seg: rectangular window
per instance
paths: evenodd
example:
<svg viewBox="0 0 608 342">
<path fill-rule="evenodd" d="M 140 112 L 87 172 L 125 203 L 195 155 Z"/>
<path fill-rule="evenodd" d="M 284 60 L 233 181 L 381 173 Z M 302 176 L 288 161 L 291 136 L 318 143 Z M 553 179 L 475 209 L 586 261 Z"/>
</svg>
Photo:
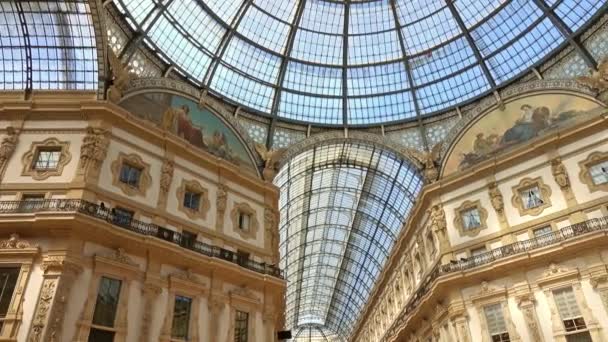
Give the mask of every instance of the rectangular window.
<svg viewBox="0 0 608 342">
<path fill-rule="evenodd" d="M 186 191 L 184 197 L 184 201 L 183 206 L 192 210 L 198 211 L 200 207 L 200 202 L 201 194 L 196 192 Z"/>
<path fill-rule="evenodd" d="M 552 291 L 553 293 L 554 299 L 566 331 L 568 332 L 580 330 L 584 330 L 587 328 L 584 319 L 581 314 L 572 287 L 565 288 Z"/>
<path fill-rule="evenodd" d="M 525 209 L 530 209 L 538 207 L 544 204 L 540 190 L 538 186 L 534 186 L 521 191 L 520 194 L 523 204 Z"/>
<path fill-rule="evenodd" d="M 191 298 L 180 296 L 175 296 L 174 309 L 171 334 L 172 338 L 183 340 L 188 340 L 191 308 L 192 300 Z"/>
<path fill-rule="evenodd" d="M 541 227 L 533 230 L 534 237 L 539 237 L 544 236 L 553 232 L 551 226 L 544 226 L 546 227 Z"/>
<path fill-rule="evenodd" d="M 592 165 L 589 169 L 589 173 L 592 178 L 594 184 L 597 185 L 601 185 L 607 183 L 608 183 L 608 160 L 606 160 L 599 163 Z"/>
<path fill-rule="evenodd" d="M 141 169 L 133 166 L 127 163 L 123 163 L 120 172 L 119 181 L 130 186 L 135 188 L 139 187 L 139 182 L 142 171 Z"/>
<path fill-rule="evenodd" d="M 100 342 L 113 341 L 115 332 L 113 330 L 118 304 L 121 286 L 121 281 L 114 279 L 105 277 L 101 277 L 92 322 L 93 327 L 90 332 L 88 342 Z"/>
<path fill-rule="evenodd" d="M 6 316 L 11 302 L 13 297 L 14 290 L 16 285 L 17 279 L 19 277 L 20 269 L 19 267 L 13 267 L 9 268 L 0 268 L 0 329 L 2 328 L 3 322 Z"/>
<path fill-rule="evenodd" d="M 488 331 L 491 337 L 492 342 L 509 342 L 510 340 L 509 334 L 507 330 L 503 314 L 502 304 L 501 303 L 489 305 L 484 307 L 484 312 L 488 328 Z"/>
<path fill-rule="evenodd" d="M 126 226 L 130 226 L 131 223 L 133 219 L 134 213 L 133 211 L 125 209 L 120 207 L 116 207 L 111 210 L 113 223 L 119 225 Z"/>
<path fill-rule="evenodd" d="M 248 342 L 248 324 L 249 314 L 246 312 L 238 311 L 237 309 L 235 320 L 235 342 Z"/>
<path fill-rule="evenodd" d="M 40 148 L 37 152 L 35 161 L 31 167 L 35 170 L 55 170 L 59 163 L 61 155 L 61 148 Z"/>
<path fill-rule="evenodd" d="M 480 214 L 478 208 L 469 208 L 471 209 L 464 210 L 461 212 L 461 216 L 464 230 L 471 230 L 477 228 L 481 226 L 481 221 Z"/>
<path fill-rule="evenodd" d="M 246 213 L 241 213 L 243 212 L 239 213 L 239 222 L 238 220 L 239 225 L 239 229 L 243 230 L 244 231 L 249 231 L 250 227 L 250 225 L 251 215 Z"/>
</svg>

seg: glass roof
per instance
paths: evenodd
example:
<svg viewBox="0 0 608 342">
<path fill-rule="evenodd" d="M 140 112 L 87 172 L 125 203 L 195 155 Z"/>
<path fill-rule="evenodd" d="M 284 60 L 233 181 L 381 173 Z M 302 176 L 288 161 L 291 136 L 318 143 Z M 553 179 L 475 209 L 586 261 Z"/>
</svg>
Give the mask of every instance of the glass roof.
<svg viewBox="0 0 608 342">
<path fill-rule="evenodd" d="M 98 68 L 95 35 L 90 8 L 86 1 L 0 1 L 0 90 L 47 89 L 93 90 L 98 88 Z"/>
<path fill-rule="evenodd" d="M 279 203 L 280 214 L 280 267 L 285 271 L 287 283 L 286 304 L 286 325 L 299 340 L 345 341 L 350 334 L 388 257 L 404 221 L 412 208 L 423 183 L 415 168 L 391 152 L 352 142 L 319 145 L 291 159 L 281 170 L 274 181 L 281 191 Z"/>
<path fill-rule="evenodd" d="M 407 120 L 441 111 L 487 93 L 524 72 L 547 56 L 592 17 L 605 2 L 594 0 L 381 0 L 357 1 L 293 0 L 114 0 L 134 29 L 144 34 L 146 43 L 198 85 L 209 88 L 212 92 L 264 114 L 282 119 L 324 125 L 367 125 Z M 558 29 L 550 18 L 551 13 L 567 26 L 565 30 Z"/>
</svg>

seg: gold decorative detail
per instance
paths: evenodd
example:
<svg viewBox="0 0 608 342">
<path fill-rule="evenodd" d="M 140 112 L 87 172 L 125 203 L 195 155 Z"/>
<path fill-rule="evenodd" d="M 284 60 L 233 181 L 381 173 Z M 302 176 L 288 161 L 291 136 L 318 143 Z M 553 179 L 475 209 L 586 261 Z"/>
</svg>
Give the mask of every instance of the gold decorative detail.
<svg viewBox="0 0 608 342">
<path fill-rule="evenodd" d="M 13 127 L 9 126 L 7 129 L 7 136 L 3 138 L 2 142 L 0 145 L 0 179 L 2 178 L 3 172 L 15 150 L 18 142 L 18 134 Z"/>
<path fill-rule="evenodd" d="M 454 225 L 458 231 L 461 236 L 466 236 L 473 237 L 478 235 L 481 230 L 487 228 L 487 224 L 486 221 L 488 216 L 487 211 L 481 205 L 480 200 L 474 201 L 466 201 L 462 203 L 459 207 L 455 209 Z M 462 218 L 462 212 L 472 209 L 477 209 L 479 216 L 480 220 L 480 224 L 478 227 L 465 229 L 464 222 Z"/>
<path fill-rule="evenodd" d="M 111 102 L 116 103 L 120 102 L 123 96 L 123 92 L 127 89 L 129 82 L 136 77 L 129 65 L 123 64 L 119 57 L 114 53 L 112 49 L 108 49 L 108 60 L 111 72 L 113 76 L 112 83 L 109 87 L 106 94 L 106 98 Z"/>
<path fill-rule="evenodd" d="M 256 150 L 260 156 L 264 161 L 264 169 L 262 174 L 265 181 L 272 182 L 278 171 L 279 161 L 286 150 L 285 148 L 279 149 L 267 149 L 265 145 L 261 144 L 256 144 L 255 146 Z"/>
<path fill-rule="evenodd" d="M 208 196 L 208 190 L 201 185 L 198 181 L 194 180 L 188 180 L 182 179 L 182 182 L 180 186 L 177 190 L 176 194 L 178 202 L 178 210 L 182 212 L 188 216 L 192 220 L 200 218 L 205 219 L 210 207 L 210 202 Z M 195 209 L 189 208 L 184 206 L 184 200 L 185 194 L 189 191 L 195 193 L 200 194 L 199 207 Z"/>
<path fill-rule="evenodd" d="M 433 183 L 437 181 L 439 176 L 439 170 L 440 162 L 439 164 L 441 150 L 443 142 L 440 142 L 432 147 L 431 152 L 421 152 L 417 150 L 408 148 L 405 149 L 408 155 L 412 156 L 418 163 L 417 167 L 418 166 L 421 170 L 424 178 L 427 183 Z"/>
<path fill-rule="evenodd" d="M 550 197 L 552 193 L 550 187 L 544 184 L 541 177 L 537 177 L 535 178 L 525 178 L 521 180 L 519 184 L 513 187 L 513 195 L 511 200 L 514 207 L 518 209 L 520 216 L 529 215 L 536 216 L 540 214 L 547 208 L 551 206 L 551 202 Z M 534 187 L 538 187 L 541 196 L 542 204 L 532 208 L 526 208 L 524 204 L 524 199 L 521 194 L 525 191 Z"/>
<path fill-rule="evenodd" d="M 556 182 L 562 190 L 566 190 L 570 187 L 570 183 L 568 174 L 565 167 L 562 162 L 560 157 L 558 157 L 551 160 L 551 166 L 552 174 Z"/>
<path fill-rule="evenodd" d="M 86 172 L 88 170 L 99 170 L 103 161 L 105 160 L 110 142 L 108 136 L 108 130 L 103 129 L 88 127 L 86 136 L 84 137 L 82 147 L 81 145 L 80 164 L 78 168 Z"/>
<path fill-rule="evenodd" d="M 174 163 L 169 160 L 164 160 L 161 167 L 160 186 L 160 190 L 158 204 L 161 207 L 165 207 L 172 180 L 174 171 Z"/>
<path fill-rule="evenodd" d="M 596 151 L 588 155 L 586 159 L 579 162 L 580 170 L 579 174 L 579 178 L 582 183 L 586 184 L 590 192 L 600 191 L 608 191 L 608 182 L 600 184 L 595 184 L 592 177 L 590 173 L 590 168 L 594 165 L 608 160 L 608 152 L 602 152 Z"/>
<path fill-rule="evenodd" d="M 150 174 L 150 165 L 144 162 L 142 158 L 135 154 L 127 154 L 120 152 L 117 159 L 111 164 L 111 168 L 113 180 L 113 185 L 121 189 L 127 196 L 135 196 L 137 195 L 145 197 L 148 189 L 150 188 L 152 182 L 152 178 Z M 131 186 L 120 181 L 120 172 L 123 164 L 128 164 L 141 170 L 138 186 Z"/>
<path fill-rule="evenodd" d="M 504 209 L 504 202 L 503 197 L 496 183 L 497 182 L 491 182 L 488 187 L 491 203 L 496 212 L 500 214 L 503 213 Z"/>
<path fill-rule="evenodd" d="M 55 138 L 49 138 L 41 142 L 36 142 L 32 143 L 30 150 L 23 155 L 22 159 L 23 167 L 22 176 L 30 176 L 35 180 L 41 181 L 53 176 L 61 176 L 63 169 L 70 161 L 72 156 L 68 149 L 70 145 L 69 141 L 62 142 Z M 38 170 L 34 168 L 36 160 L 40 151 L 46 148 L 57 148 L 60 152 L 60 157 L 56 168 L 50 169 Z"/>
<path fill-rule="evenodd" d="M 258 226 L 257 216 L 255 211 L 248 203 L 243 202 L 241 203 L 235 203 L 235 204 L 231 212 L 231 217 L 233 226 L 233 230 L 237 232 L 243 239 L 255 239 L 257 234 Z M 250 220 L 249 229 L 245 230 L 239 228 L 239 214 L 243 214 L 250 215 Z"/>
<path fill-rule="evenodd" d="M 600 92 L 608 89 L 608 58 L 604 58 L 598 65 L 598 71 L 591 69 L 589 71 L 589 76 L 581 76 L 576 78 L 577 82 L 593 90 L 600 91 Z"/>
<path fill-rule="evenodd" d="M 0 242 L 0 249 L 24 249 L 33 247 L 35 248 L 38 246 L 31 246 L 29 242 L 24 240 L 21 240 L 19 235 L 17 233 L 13 233 L 8 240 L 4 240 Z"/>
</svg>

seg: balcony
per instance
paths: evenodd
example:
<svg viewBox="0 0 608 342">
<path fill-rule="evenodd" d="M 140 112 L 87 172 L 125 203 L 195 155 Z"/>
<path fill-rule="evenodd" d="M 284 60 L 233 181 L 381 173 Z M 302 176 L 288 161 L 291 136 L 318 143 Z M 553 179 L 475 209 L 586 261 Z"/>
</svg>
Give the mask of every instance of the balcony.
<svg viewBox="0 0 608 342">
<path fill-rule="evenodd" d="M 49 200 L 17 201 L 0 201 L 0 214 L 7 214 L 53 212 L 68 212 L 77 213 L 105 221 L 116 227 L 141 235 L 149 236 L 166 241 L 177 246 L 209 257 L 221 259 L 235 264 L 258 273 L 283 279 L 282 271 L 276 266 L 254 261 L 249 259 L 243 260 L 234 252 L 191 239 L 178 232 L 150 223 L 143 222 L 124 215 L 113 210 L 94 203 L 78 199 L 51 199 Z"/>
<path fill-rule="evenodd" d="M 386 338 L 397 333 L 398 325 L 419 306 L 423 299 L 430 291 L 436 283 L 439 278 L 446 275 L 469 270 L 482 266 L 513 256 L 518 255 L 561 243 L 589 233 L 601 231 L 608 232 L 608 217 L 603 217 L 589 220 L 562 228 L 562 229 L 527 240 L 517 242 L 503 246 L 475 256 L 445 264 L 437 264 L 430 270 L 419 284 L 418 288 L 410 297 L 406 304 L 387 331 L 384 337 Z"/>
</svg>

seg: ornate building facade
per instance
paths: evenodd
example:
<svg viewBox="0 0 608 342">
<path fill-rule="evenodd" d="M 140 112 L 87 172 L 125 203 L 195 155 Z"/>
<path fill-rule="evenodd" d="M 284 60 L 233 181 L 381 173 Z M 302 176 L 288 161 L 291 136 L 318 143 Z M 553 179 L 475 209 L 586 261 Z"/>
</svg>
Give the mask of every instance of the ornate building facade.
<svg viewBox="0 0 608 342">
<path fill-rule="evenodd" d="M 178 137 L 165 129 L 132 117 L 119 107 L 97 102 L 88 96 L 54 94 L 28 103 L 5 97 L 0 123 L 0 228 L 3 238 L 0 247 L 2 289 L 2 341 L 272 341 L 282 325 L 284 279 L 277 265 L 278 191 L 273 185 L 206 152 L 192 149 Z"/>
</svg>

